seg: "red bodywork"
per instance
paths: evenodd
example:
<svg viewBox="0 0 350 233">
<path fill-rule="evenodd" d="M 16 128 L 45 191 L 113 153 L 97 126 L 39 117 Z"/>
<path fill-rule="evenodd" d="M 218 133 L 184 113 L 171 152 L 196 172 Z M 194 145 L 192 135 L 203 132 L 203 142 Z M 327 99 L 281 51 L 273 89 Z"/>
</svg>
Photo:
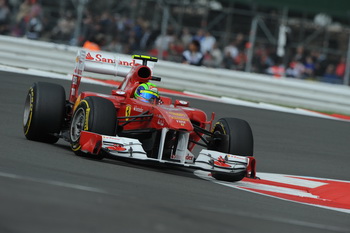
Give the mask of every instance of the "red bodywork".
<svg viewBox="0 0 350 233">
<path fill-rule="evenodd" d="M 193 154 L 186 151 L 192 151 L 196 144 L 209 148 L 210 143 L 205 136 L 213 137 L 211 130 L 215 114 L 213 113 L 210 120 L 207 119 L 207 115 L 201 110 L 189 107 L 188 101 L 175 100 L 174 103 L 170 97 L 160 97 L 160 101 L 155 104 L 143 102 L 134 98 L 134 93 L 137 87 L 142 83 L 146 83 L 152 80 L 160 81 L 160 78 L 152 77 L 152 70 L 147 65 L 147 61 L 158 60 L 155 58 L 151 58 L 143 56 L 136 57 L 142 60 L 142 65 L 133 60 L 132 62 L 128 62 L 118 61 L 114 58 L 105 58 L 99 53 L 86 52 L 82 50 L 77 57 L 75 70 L 73 75 L 69 98 L 69 101 L 72 107 L 67 116 L 68 121 L 71 119 L 80 102 L 87 97 L 92 96 L 101 97 L 110 100 L 114 105 L 116 109 L 117 127 L 116 125 L 117 134 L 110 138 L 122 138 L 137 139 L 139 143 L 140 141 L 147 158 L 163 162 L 171 160 L 176 163 L 202 169 L 214 169 L 214 166 L 221 168 L 225 168 L 232 167 L 233 171 L 235 168 L 226 163 L 227 156 L 222 155 L 215 160 L 211 154 L 200 154 L 195 160 Z M 85 71 L 124 77 L 123 81 L 118 88 L 114 90 L 109 95 L 92 92 L 83 92 L 79 94 L 79 88 L 83 70 Z M 103 140 L 104 136 L 96 133 L 82 130 L 79 143 L 82 151 L 95 155 L 99 154 L 102 148 Z M 248 157 L 247 168 L 243 171 L 246 177 L 256 178 L 256 165 L 254 157 Z M 116 152 L 124 152 L 127 150 L 123 144 L 113 143 L 104 148 Z M 132 157 L 132 153 L 131 146 L 129 150 L 130 157 Z M 221 152 L 212 151 L 216 153 Z M 198 158 L 202 156 L 201 160 Z"/>
<path fill-rule="evenodd" d="M 130 71 L 126 76 L 124 80 L 118 88 L 112 91 L 110 95 L 101 94 L 92 92 L 83 92 L 78 95 L 78 91 L 82 75 L 83 68 L 77 64 L 74 75 L 73 75 L 69 100 L 74 106 L 70 115 L 72 116 L 80 101 L 89 96 L 96 96 L 106 98 L 113 102 L 117 110 L 118 125 L 120 126 L 134 117 L 142 114 L 145 115 L 150 115 L 151 117 L 145 117 L 143 121 L 138 121 L 130 122 L 123 127 L 124 131 L 147 129 L 151 129 L 160 130 L 164 128 L 177 131 L 186 131 L 190 132 L 190 141 L 198 142 L 203 134 L 194 132 L 193 128 L 193 124 L 204 129 L 211 127 L 212 119 L 208 121 L 207 119 L 207 115 L 201 110 L 188 107 L 188 101 L 180 101 L 176 100 L 173 104 L 171 98 L 167 97 L 161 97 L 160 103 L 156 104 L 152 104 L 143 102 L 134 98 L 134 93 L 136 89 L 141 83 L 145 83 L 152 80 L 152 73 L 149 67 L 144 65 L 138 64 L 134 62 L 135 66 L 132 67 Z M 187 148 L 191 151 L 195 145 L 194 143 L 190 142 Z"/>
</svg>

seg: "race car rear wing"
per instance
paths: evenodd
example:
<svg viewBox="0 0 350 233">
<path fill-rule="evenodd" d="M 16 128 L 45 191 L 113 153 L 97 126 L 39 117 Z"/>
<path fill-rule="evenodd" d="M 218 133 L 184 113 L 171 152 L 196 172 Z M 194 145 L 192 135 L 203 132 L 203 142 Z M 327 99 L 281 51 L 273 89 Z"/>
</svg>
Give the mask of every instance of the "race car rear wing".
<svg viewBox="0 0 350 233">
<path fill-rule="evenodd" d="M 94 73 L 124 77 L 129 73 L 131 67 L 139 65 L 146 65 L 152 70 L 153 70 L 155 62 L 157 62 L 157 58 L 149 57 L 147 58 L 148 63 L 145 63 L 144 56 L 140 55 L 134 55 L 131 60 L 128 56 L 119 57 L 117 58 L 114 54 L 108 53 L 90 51 L 80 50 L 77 55 L 76 68 L 80 68 L 82 71 L 86 71 Z M 144 62 L 141 64 L 135 59 L 139 59 Z M 80 63 L 82 66 L 78 67 Z"/>
<path fill-rule="evenodd" d="M 135 56 L 131 59 L 125 56 L 119 57 L 118 58 L 114 55 L 110 53 L 80 50 L 79 50 L 77 54 L 74 72 L 73 74 L 71 87 L 69 101 L 74 104 L 78 96 L 78 91 L 80 84 L 81 79 L 84 71 L 89 72 L 107 75 L 117 76 L 125 78 L 130 71 L 133 66 L 143 65 L 147 64 L 153 74 L 154 65 L 157 60 L 158 59 L 150 57 L 146 59 L 144 57 L 139 55 Z M 142 60 L 142 64 L 138 63 L 138 59 Z M 155 77 L 154 80 L 160 79 Z M 144 63 L 147 59 L 148 63 Z"/>
</svg>

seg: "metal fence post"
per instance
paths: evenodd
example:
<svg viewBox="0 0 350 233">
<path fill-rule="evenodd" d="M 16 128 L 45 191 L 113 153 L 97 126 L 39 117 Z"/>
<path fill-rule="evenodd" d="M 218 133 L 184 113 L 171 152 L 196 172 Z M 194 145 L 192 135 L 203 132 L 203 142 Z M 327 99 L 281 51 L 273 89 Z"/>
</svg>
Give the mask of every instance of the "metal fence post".
<svg viewBox="0 0 350 233">
<path fill-rule="evenodd" d="M 245 70 L 247 72 L 251 72 L 252 66 L 252 62 L 254 50 L 255 43 L 256 37 L 257 28 L 259 19 L 259 16 L 257 15 L 253 18 L 252 22 L 251 29 L 249 37 L 249 47 L 247 53 L 247 60 Z"/>
<path fill-rule="evenodd" d="M 161 26 L 161 45 L 158 49 L 158 57 L 159 59 L 163 59 L 163 46 L 165 38 L 165 37 L 167 34 L 168 26 L 169 14 L 169 5 L 163 1 L 162 2 L 163 14 Z"/>
<path fill-rule="evenodd" d="M 349 86 L 350 80 L 350 33 L 349 35 L 348 46 L 347 50 L 346 67 L 344 78 L 344 85 Z"/>
<path fill-rule="evenodd" d="M 74 34 L 71 43 L 71 45 L 75 46 L 78 45 L 79 38 L 81 31 L 81 27 L 83 16 L 85 5 L 88 1 L 89 0 L 80 0 L 78 1 L 77 12 L 77 21 L 75 27 Z"/>
</svg>

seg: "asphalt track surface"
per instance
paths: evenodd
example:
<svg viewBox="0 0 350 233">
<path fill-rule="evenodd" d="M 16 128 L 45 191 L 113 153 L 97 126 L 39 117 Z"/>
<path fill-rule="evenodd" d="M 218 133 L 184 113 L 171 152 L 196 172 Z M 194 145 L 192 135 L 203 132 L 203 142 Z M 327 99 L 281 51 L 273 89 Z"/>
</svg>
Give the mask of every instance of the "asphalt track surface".
<svg viewBox="0 0 350 233">
<path fill-rule="evenodd" d="M 286 201 L 229 188 L 197 178 L 190 172 L 186 171 L 145 166 L 112 160 L 95 161 L 75 156 L 67 143 L 61 140 L 55 146 L 26 140 L 23 134 L 22 125 L 23 107 L 28 88 L 35 81 L 47 81 L 62 84 L 67 90 L 70 82 L 11 73 L 0 72 L 0 233 L 28 232 L 32 233 L 63 232 L 81 233 L 98 232 L 199 232 L 203 233 L 224 232 L 282 232 L 286 233 L 297 232 L 350 232 L 350 214 Z M 350 162 L 350 123 L 345 122 L 277 112 L 199 100 L 191 100 L 191 106 L 203 109 L 208 113 L 217 112 L 217 118 L 227 116 L 245 119 L 251 124 L 255 140 L 255 155 L 258 165 L 258 171 L 265 172 L 350 180 L 349 166 Z M 86 84 L 82 84 L 83 89 L 105 93 L 109 93 L 111 88 Z"/>
</svg>

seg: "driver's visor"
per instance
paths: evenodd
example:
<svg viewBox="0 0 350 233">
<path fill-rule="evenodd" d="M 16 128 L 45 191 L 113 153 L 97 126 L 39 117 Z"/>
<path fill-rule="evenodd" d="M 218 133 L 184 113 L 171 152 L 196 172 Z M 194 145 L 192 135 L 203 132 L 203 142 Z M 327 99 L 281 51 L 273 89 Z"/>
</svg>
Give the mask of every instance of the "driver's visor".
<svg viewBox="0 0 350 233">
<path fill-rule="evenodd" d="M 159 99 L 159 95 L 156 93 L 151 91 L 145 90 L 141 90 L 140 95 L 140 97 L 146 100 L 150 103 L 154 103 Z"/>
</svg>

